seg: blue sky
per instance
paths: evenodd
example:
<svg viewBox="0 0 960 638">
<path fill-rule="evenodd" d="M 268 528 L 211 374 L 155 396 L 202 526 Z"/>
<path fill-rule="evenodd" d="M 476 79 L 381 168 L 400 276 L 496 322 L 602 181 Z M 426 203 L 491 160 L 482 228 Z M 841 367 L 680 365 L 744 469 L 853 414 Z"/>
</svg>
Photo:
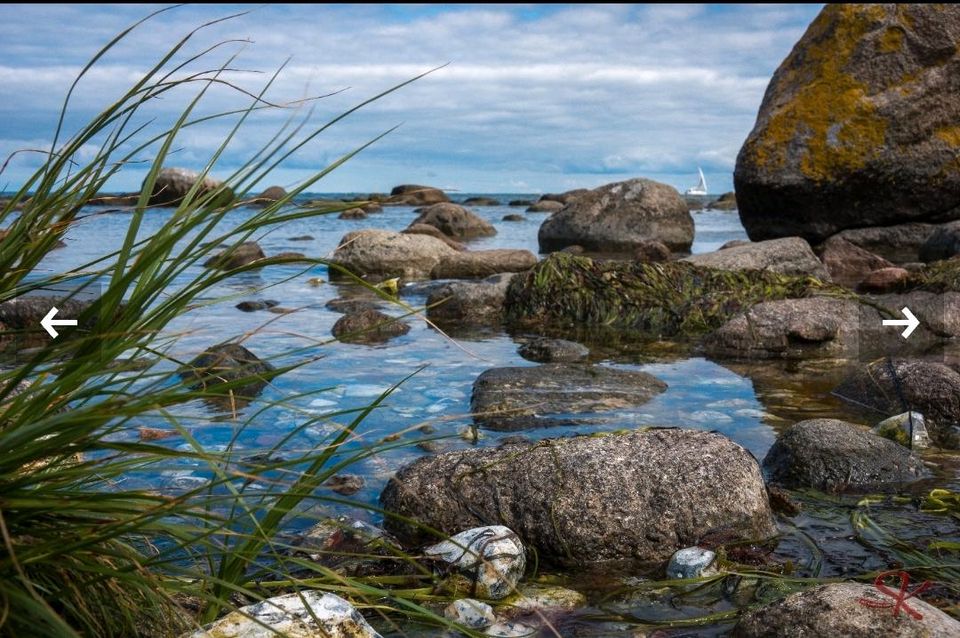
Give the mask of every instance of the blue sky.
<svg viewBox="0 0 960 638">
<path fill-rule="evenodd" d="M 178 61 L 225 40 L 243 40 L 222 45 L 193 70 L 212 68 L 236 53 L 231 82 L 255 92 L 286 59 L 291 59 L 266 96 L 271 102 L 288 105 L 305 97 L 341 91 L 315 103 L 310 123 L 317 126 L 376 93 L 439 65 L 447 66 L 365 108 L 324 132 L 277 170 L 267 182 L 290 186 L 394 125 L 401 127 L 326 177 L 314 191 L 383 191 L 398 183 L 425 183 L 463 192 L 543 192 L 589 187 L 642 175 L 683 189 L 696 182 L 696 166 L 702 166 L 713 193 L 731 189 L 735 154 L 752 127 L 768 79 L 819 10 L 819 5 L 589 5 L 272 5 L 196 6 L 175 7 L 141 26 L 82 80 L 71 102 L 65 129 L 71 133 L 141 77 L 177 40 L 199 24 L 242 10 L 250 13 L 198 32 Z M 49 148 L 62 99 L 83 65 L 116 33 L 161 5 L 0 5 L 0 157 L 22 148 Z M 226 176 L 291 118 L 307 116 L 304 107 L 260 111 L 250 118 L 213 171 Z M 168 165 L 198 168 L 209 158 L 233 122 L 220 121 L 182 132 Z M 173 122 L 192 93 L 181 92 L 150 103 L 139 120 L 151 130 Z M 38 155 L 18 154 L 0 177 L 0 191 L 18 185 L 37 167 Z M 210 113 L 248 105 L 246 97 L 223 86 L 210 91 L 199 112 Z M 144 174 L 143 164 L 131 164 L 111 183 L 112 190 L 136 190 Z"/>
</svg>

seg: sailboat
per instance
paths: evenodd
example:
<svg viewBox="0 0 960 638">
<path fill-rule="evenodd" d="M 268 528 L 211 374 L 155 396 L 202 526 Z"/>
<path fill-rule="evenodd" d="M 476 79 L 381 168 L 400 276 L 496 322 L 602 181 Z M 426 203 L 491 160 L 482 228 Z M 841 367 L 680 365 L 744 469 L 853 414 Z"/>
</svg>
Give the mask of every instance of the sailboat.
<svg viewBox="0 0 960 638">
<path fill-rule="evenodd" d="M 700 167 L 698 167 L 699 181 L 697 185 L 693 187 L 686 190 L 685 193 L 687 195 L 702 196 L 707 194 L 707 187 L 704 175 Z"/>
</svg>

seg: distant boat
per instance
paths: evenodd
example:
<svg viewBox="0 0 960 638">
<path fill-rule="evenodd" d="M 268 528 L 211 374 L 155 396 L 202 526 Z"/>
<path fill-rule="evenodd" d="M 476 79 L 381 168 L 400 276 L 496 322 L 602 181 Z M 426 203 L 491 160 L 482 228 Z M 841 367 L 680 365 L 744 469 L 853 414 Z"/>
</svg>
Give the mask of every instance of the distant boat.
<svg viewBox="0 0 960 638">
<path fill-rule="evenodd" d="M 697 185 L 685 191 L 685 195 L 691 195 L 698 196 L 707 195 L 707 187 L 704 175 L 701 169 L 698 166 L 699 181 Z"/>
</svg>

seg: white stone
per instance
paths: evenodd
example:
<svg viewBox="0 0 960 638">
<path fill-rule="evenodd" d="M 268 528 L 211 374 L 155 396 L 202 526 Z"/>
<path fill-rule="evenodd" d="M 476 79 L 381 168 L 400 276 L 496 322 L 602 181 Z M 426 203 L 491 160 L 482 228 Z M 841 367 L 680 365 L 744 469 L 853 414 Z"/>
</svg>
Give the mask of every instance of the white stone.
<svg viewBox="0 0 960 638">
<path fill-rule="evenodd" d="M 468 628 L 475 629 L 482 629 L 493 625 L 496 621 L 495 615 L 490 605 L 474 599 L 461 599 L 453 602 L 445 609 L 444 613 L 445 617 L 454 621 Z"/>
<path fill-rule="evenodd" d="M 715 564 L 716 556 L 714 552 L 700 547 L 690 547 L 679 550 L 671 557 L 667 569 L 667 579 L 695 578 L 704 577 L 717 573 L 717 569 Z"/>
<path fill-rule="evenodd" d="M 538 628 L 522 622 L 512 621 L 504 621 L 496 623 L 485 631 L 485 635 L 503 638 L 532 637 L 538 632 Z"/>
<path fill-rule="evenodd" d="M 507 527 L 496 525 L 470 529 L 460 533 L 448 540 L 424 549 L 425 555 L 443 562 L 459 571 L 461 575 L 469 580 L 473 594 L 481 598 L 499 600 L 513 593 L 525 570 L 525 550 L 518 536 Z"/>
</svg>

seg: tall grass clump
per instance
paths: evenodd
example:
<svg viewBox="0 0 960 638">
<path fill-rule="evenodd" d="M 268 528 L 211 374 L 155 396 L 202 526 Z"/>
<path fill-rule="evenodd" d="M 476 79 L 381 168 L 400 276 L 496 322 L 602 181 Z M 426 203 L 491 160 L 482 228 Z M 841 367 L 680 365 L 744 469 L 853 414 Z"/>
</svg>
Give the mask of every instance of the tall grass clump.
<svg viewBox="0 0 960 638">
<path fill-rule="evenodd" d="M 200 386 L 178 374 L 187 363 L 173 355 L 176 338 L 171 323 L 216 300 L 215 286 L 243 271 L 291 262 L 276 258 L 225 271 L 202 266 L 213 251 L 230 250 L 283 223 L 326 212 L 293 208 L 290 202 L 377 137 L 313 175 L 280 200 L 254 210 L 233 226 L 226 220 L 280 163 L 351 112 L 405 85 L 395 86 L 314 128 L 299 107 L 279 132 L 215 189 L 202 190 L 199 181 L 156 232 L 146 236 L 141 231 L 157 176 L 184 132 L 214 121 L 229 123 L 229 131 L 200 173 L 207 176 L 246 122 L 264 110 L 282 108 L 264 97 L 278 75 L 270 76 L 256 94 L 233 83 L 234 56 L 212 64 L 228 42 L 198 50 L 194 44 L 205 25 L 183 36 L 125 93 L 74 133 L 63 130 L 72 93 L 92 67 L 133 32 L 140 22 L 108 42 L 85 67 L 67 95 L 51 147 L 41 166 L 0 208 L 0 303 L 56 287 L 75 299 L 92 297 L 78 318 L 81 328 L 0 359 L 0 636 L 176 636 L 242 604 L 280 592 L 308 588 L 335 591 L 388 620 L 398 611 L 408 618 L 443 622 L 415 603 L 423 588 L 384 589 L 381 582 L 351 579 L 292 554 L 279 533 L 294 515 L 315 505 L 317 487 L 348 465 L 380 451 L 377 446 L 349 445 L 361 420 L 385 399 L 389 391 L 362 410 L 323 415 L 325 419 L 339 418 L 342 428 L 315 449 L 271 454 L 321 417 L 309 415 L 268 453 L 246 461 L 230 444 L 225 451 L 209 452 L 194 439 L 177 407 L 204 400 L 229 405 L 238 433 L 272 405 L 243 407 L 243 388 L 254 380 L 261 383 L 319 358 L 317 347 L 286 352 L 272 370 L 227 381 L 213 377 Z M 118 172 L 147 156 L 149 168 L 122 243 L 68 273 L 39 272 L 37 266 L 90 210 L 84 207 Z M 182 493 L 164 494 L 131 484 L 130 477 L 160 472 L 186 459 L 203 467 L 208 480 Z M 142 112 L 153 99 L 190 95 L 181 113 L 167 124 L 144 124 Z M 178 449 L 135 436 L 145 419 L 164 422 L 188 444 Z M 231 89 L 245 104 L 233 110 L 200 115 L 200 106 L 213 87 Z M 6 327 L 0 338 L 26 344 L 32 335 Z M 307 259 L 303 269 L 325 262 Z M 299 395 L 282 399 L 294 405 Z"/>
</svg>

